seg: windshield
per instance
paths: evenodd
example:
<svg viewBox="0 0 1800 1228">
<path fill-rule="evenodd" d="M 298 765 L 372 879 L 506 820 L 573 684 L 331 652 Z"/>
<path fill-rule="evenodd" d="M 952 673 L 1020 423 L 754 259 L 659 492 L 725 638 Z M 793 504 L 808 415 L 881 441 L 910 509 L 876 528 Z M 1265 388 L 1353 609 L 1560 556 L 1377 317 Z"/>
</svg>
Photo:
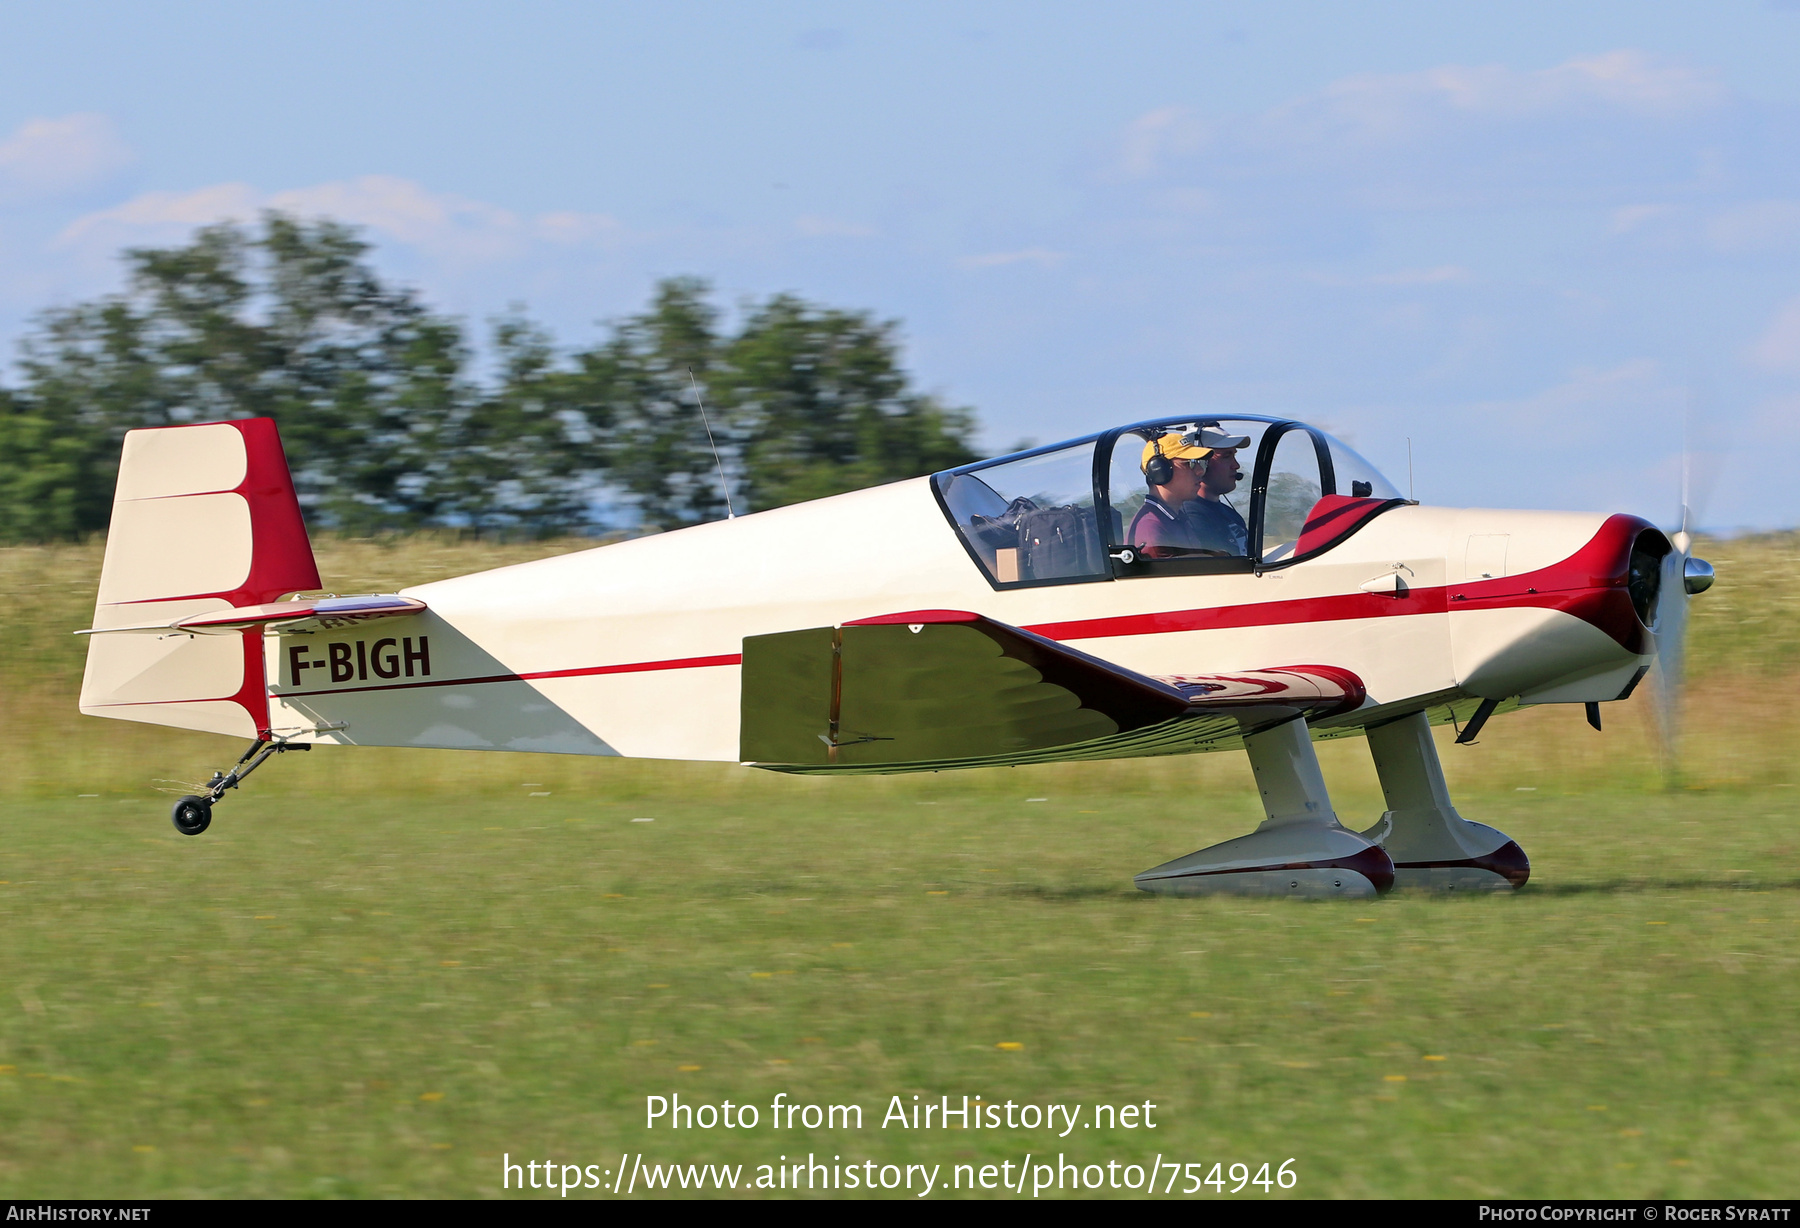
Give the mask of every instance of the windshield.
<svg viewBox="0 0 1800 1228">
<path fill-rule="evenodd" d="M 1159 419 L 934 475 L 934 486 L 970 553 L 995 585 L 1077 582 L 1140 575 L 1235 571 L 1294 562 L 1327 548 L 1401 497 L 1392 483 L 1354 449 L 1325 432 L 1288 419 L 1237 416 Z"/>
<path fill-rule="evenodd" d="M 937 487 L 945 507 L 967 545 L 994 583 L 1005 585 L 1108 578 L 1109 572 L 1094 511 L 1092 439 L 938 476 Z"/>
<path fill-rule="evenodd" d="M 1269 424 L 1258 419 L 1215 419 L 1173 420 L 1130 428 L 1115 439 L 1109 464 L 1107 500 L 1113 510 L 1114 546 L 1130 548 L 1144 557 L 1158 559 L 1224 559 L 1248 557 L 1251 476 L 1262 437 Z"/>
<path fill-rule="evenodd" d="M 1327 492 L 1351 497 L 1389 499 L 1402 497 L 1397 488 L 1368 461 L 1342 441 L 1323 431 L 1314 431 L 1327 445 L 1335 476 L 1335 492 Z"/>
</svg>

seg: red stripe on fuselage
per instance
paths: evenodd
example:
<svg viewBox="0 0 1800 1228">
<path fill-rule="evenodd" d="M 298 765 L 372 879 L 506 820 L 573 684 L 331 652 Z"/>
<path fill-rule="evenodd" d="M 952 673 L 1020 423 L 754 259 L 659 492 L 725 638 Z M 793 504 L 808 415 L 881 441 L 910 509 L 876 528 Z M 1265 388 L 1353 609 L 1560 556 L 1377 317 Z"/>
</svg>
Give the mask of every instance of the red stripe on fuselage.
<svg viewBox="0 0 1800 1228">
<path fill-rule="evenodd" d="M 1594 625 L 1632 652 L 1649 652 L 1648 635 L 1637 618 L 1626 587 L 1630 548 L 1638 533 L 1653 526 L 1635 516 L 1615 515 L 1575 554 L 1546 568 L 1516 576 L 1437 587 L 1408 589 L 1403 597 L 1358 593 L 1040 624 L 1022 629 L 1058 642 L 1142 635 L 1446 613 L 1455 610 L 1538 608 L 1560 611 Z M 432 680 L 281 694 L 283 698 L 734 665 L 742 663 L 740 653 L 713 656 L 455 679 Z M 858 624 L 961 621 L 970 615 L 964 611 L 930 610 L 858 620 Z"/>
<path fill-rule="evenodd" d="M 1445 612 L 1444 589 L 1413 590 L 1404 600 L 1360 594 L 1089 620 L 1033 626 L 1023 629 L 1058 641 L 1229 627 L 1259 626 Z M 371 686 L 280 692 L 278 698 L 289 698 L 508 682 L 741 664 L 741 654 L 724 654 L 715 656 L 461 678 L 424 680 Z M 860 620 L 859 624 L 917 618 L 915 614 Z M 930 611 L 935 615 L 963 612 Z"/>
<path fill-rule="evenodd" d="M 1654 526 L 1635 516 L 1614 515 L 1573 555 L 1547 567 L 1518 575 L 1437 587 L 1408 589 L 1403 596 L 1355 593 L 1250 604 L 1042 624 L 1026 629 L 1056 641 L 1443 613 L 1453 611 L 1534 608 L 1557 610 L 1592 624 L 1633 653 L 1649 652 L 1648 634 L 1637 617 L 1627 588 L 1630 551 L 1639 533 Z"/>
<path fill-rule="evenodd" d="M 1404 598 L 1357 593 L 1210 608 L 1182 610 L 1043 624 L 1025 629 L 1058 641 L 1194 631 L 1444 613 L 1447 609 L 1446 589 L 1441 588 L 1411 589 Z"/>
</svg>

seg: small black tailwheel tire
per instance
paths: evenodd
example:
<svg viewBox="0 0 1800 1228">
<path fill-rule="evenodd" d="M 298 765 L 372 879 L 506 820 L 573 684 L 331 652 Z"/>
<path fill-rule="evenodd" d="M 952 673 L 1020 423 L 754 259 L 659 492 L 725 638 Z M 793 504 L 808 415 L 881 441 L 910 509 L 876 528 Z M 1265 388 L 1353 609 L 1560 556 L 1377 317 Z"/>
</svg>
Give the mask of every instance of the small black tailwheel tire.
<svg viewBox="0 0 1800 1228">
<path fill-rule="evenodd" d="M 211 802 L 204 798 L 190 795 L 179 799 L 172 809 L 171 820 L 177 831 L 187 836 L 196 836 L 206 831 L 210 824 L 212 815 Z"/>
</svg>

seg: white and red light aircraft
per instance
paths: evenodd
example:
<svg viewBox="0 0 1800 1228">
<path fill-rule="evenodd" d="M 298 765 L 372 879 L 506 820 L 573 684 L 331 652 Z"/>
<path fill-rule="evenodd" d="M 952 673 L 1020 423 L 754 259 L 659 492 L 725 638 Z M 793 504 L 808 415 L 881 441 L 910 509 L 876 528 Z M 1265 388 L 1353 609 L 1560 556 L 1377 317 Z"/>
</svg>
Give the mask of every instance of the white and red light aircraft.
<svg viewBox="0 0 1800 1228">
<path fill-rule="evenodd" d="M 254 738 L 239 764 L 175 806 L 174 825 L 188 835 L 206 830 L 214 803 L 272 754 L 319 744 L 437 747 L 728 761 L 790 773 L 877 773 L 1246 749 L 1268 817 L 1254 832 L 1143 871 L 1136 884 L 1154 892 L 1361 897 L 1404 885 L 1451 889 L 1521 887 L 1530 872 L 1525 854 L 1502 832 L 1459 816 L 1446 789 L 1430 726 L 1456 720 L 1467 742 L 1494 713 L 1543 702 L 1596 705 L 1627 697 L 1659 655 L 1677 660 L 1687 598 L 1711 584 L 1711 567 L 1635 516 L 1429 508 L 1411 502 L 1345 444 L 1300 422 L 1243 416 L 1159 419 L 903 482 L 380 595 L 317 598 L 320 580 L 273 422 L 255 419 L 131 431 L 125 441 L 80 705 L 87 714 Z M 1237 547 L 1201 552 L 1136 542 L 1151 456 L 1171 434 L 1193 445 L 1233 443 L 1250 478 Z M 1388 804 L 1373 828 L 1352 832 L 1333 811 L 1312 741 L 1364 734 Z"/>
</svg>

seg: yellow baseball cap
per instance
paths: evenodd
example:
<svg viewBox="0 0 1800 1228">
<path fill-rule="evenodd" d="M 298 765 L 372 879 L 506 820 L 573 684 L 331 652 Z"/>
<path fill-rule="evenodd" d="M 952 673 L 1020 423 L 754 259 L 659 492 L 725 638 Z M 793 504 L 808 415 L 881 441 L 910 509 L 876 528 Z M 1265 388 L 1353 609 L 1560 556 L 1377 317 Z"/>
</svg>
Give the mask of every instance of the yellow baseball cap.
<svg viewBox="0 0 1800 1228">
<path fill-rule="evenodd" d="M 1144 446 L 1139 469 L 1147 471 L 1150 462 L 1158 453 L 1171 460 L 1193 460 L 1204 459 L 1217 449 L 1246 447 L 1250 441 L 1248 436 L 1224 434 L 1215 424 L 1204 424 L 1185 433 L 1170 432 Z"/>
</svg>

